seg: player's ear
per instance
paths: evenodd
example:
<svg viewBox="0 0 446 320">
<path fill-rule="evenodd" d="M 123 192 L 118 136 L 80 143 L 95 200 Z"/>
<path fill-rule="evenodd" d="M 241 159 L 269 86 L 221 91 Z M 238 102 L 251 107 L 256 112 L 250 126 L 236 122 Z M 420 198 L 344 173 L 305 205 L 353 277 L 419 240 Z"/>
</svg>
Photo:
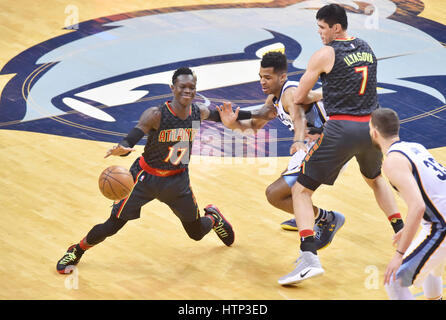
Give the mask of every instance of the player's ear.
<svg viewBox="0 0 446 320">
<path fill-rule="evenodd" d="M 371 123 L 370 121 L 369 124 L 369 131 L 371 138 L 372 138 L 376 139 L 377 137 L 377 131 Z"/>
<path fill-rule="evenodd" d="M 335 33 L 339 33 L 343 31 L 342 27 L 340 23 L 335 23 L 337 24 L 334 24 L 333 28 L 334 26 L 334 29 Z"/>
<path fill-rule="evenodd" d="M 287 72 L 283 72 L 282 74 L 281 72 L 280 79 L 281 82 L 285 82 L 287 78 Z"/>
</svg>

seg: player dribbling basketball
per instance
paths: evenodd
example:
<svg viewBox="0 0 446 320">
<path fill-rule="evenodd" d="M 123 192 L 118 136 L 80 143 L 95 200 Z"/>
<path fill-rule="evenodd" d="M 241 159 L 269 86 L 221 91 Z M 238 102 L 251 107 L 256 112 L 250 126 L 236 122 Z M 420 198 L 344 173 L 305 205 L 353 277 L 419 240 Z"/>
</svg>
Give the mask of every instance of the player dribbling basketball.
<svg viewBox="0 0 446 320">
<path fill-rule="evenodd" d="M 129 196 L 114 204 L 109 219 L 101 224 L 94 226 L 80 242 L 69 247 L 67 251 L 57 264 L 57 271 L 62 274 L 71 272 L 70 266 L 77 264 L 85 251 L 98 244 L 116 233 L 129 221 L 140 217 L 141 207 L 151 201 L 157 199 L 167 204 L 180 220 L 188 236 L 197 241 L 202 239 L 212 228 L 227 247 L 234 243 L 234 232 L 230 223 L 225 219 L 216 206 L 210 204 L 204 209 L 205 215 L 201 216 L 194 196 L 190 186 L 188 167 L 193 140 L 197 129 L 194 122 L 199 124 L 201 120 L 221 121 L 217 111 L 204 106 L 192 103 L 196 93 L 196 75 L 188 68 L 180 68 L 173 74 L 171 89 L 174 96 L 172 101 L 167 102 L 160 106 L 149 108 L 142 114 L 136 127 L 131 130 L 126 138 L 119 144 L 108 151 L 105 157 L 112 155 L 117 156 L 128 155 L 143 136 L 148 134 L 147 142 L 142 156 L 136 159 L 130 169 L 136 184 Z M 257 112 L 237 112 L 240 117 L 247 119 L 251 117 L 267 117 Z"/>
</svg>

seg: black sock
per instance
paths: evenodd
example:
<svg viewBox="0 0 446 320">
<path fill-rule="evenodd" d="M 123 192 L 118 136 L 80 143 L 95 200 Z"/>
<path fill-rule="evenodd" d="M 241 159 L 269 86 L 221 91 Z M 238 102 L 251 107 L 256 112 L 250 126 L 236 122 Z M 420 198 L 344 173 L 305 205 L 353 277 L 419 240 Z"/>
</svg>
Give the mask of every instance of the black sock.
<svg viewBox="0 0 446 320">
<path fill-rule="evenodd" d="M 315 241 L 314 236 L 308 236 L 306 237 L 301 237 L 301 242 L 300 247 L 301 251 L 309 251 L 316 255 L 317 255 L 317 253 Z"/>
<path fill-rule="evenodd" d="M 79 242 L 78 245 L 77 243 L 75 247 L 77 251 L 78 252 L 81 254 L 82 254 L 86 251 L 85 250 L 81 248 Z"/>
</svg>

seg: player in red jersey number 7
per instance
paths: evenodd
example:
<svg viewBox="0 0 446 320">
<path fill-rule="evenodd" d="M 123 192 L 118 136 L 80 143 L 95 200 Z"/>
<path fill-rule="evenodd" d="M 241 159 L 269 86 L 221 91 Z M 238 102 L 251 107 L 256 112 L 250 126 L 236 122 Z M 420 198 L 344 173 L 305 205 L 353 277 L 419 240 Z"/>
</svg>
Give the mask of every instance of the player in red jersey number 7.
<svg viewBox="0 0 446 320">
<path fill-rule="evenodd" d="M 336 4 L 330 4 L 319 9 L 316 16 L 319 33 L 324 46 L 313 54 L 294 94 L 294 104 L 301 105 L 320 77 L 322 84 L 324 105 L 329 118 L 324 127 L 323 133 L 316 144 L 309 150 L 292 190 L 293 205 L 296 221 L 301 240 L 300 247 L 301 253 L 296 267 L 292 272 L 280 278 L 278 282 L 283 285 L 293 284 L 312 277 L 322 275 L 324 271 L 319 259 L 313 230 L 314 222 L 312 196 L 321 184 L 333 185 L 341 169 L 351 158 L 356 157 L 363 178 L 372 189 L 379 205 L 389 219 L 400 217 L 392 191 L 381 174 L 382 152 L 373 146 L 369 132 L 368 123 L 371 112 L 379 107 L 377 93 L 377 60 L 370 46 L 364 41 L 358 38 L 347 36 L 347 15 L 344 8 Z M 293 152 L 306 149 L 302 142 L 305 132 L 305 127 L 296 125 L 295 130 L 294 143 L 291 148 Z M 398 219 L 393 225 L 395 232 L 402 228 L 402 220 Z"/>
</svg>

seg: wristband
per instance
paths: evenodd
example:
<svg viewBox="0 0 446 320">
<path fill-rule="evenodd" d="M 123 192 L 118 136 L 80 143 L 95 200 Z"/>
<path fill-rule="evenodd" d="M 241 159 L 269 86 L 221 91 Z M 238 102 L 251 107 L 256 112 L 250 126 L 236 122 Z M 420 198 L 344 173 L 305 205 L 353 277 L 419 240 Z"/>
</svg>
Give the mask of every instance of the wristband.
<svg viewBox="0 0 446 320">
<path fill-rule="evenodd" d="M 221 118 L 219 112 L 215 109 L 212 110 L 211 109 L 208 118 L 205 120 L 208 120 L 216 122 L 221 122 Z M 252 118 L 252 114 L 251 111 L 241 110 L 239 110 L 238 116 L 236 120 L 245 120 L 250 119 Z"/>
<path fill-rule="evenodd" d="M 129 133 L 119 144 L 120 145 L 129 148 L 133 148 L 145 134 L 142 130 L 136 127 L 134 127 Z M 129 156 L 128 155 L 132 152 L 128 152 L 128 153 L 121 155 L 121 157 Z"/>
<path fill-rule="evenodd" d="M 142 130 L 136 127 L 134 127 L 128 134 L 119 144 L 125 147 L 128 147 L 133 148 L 145 134 Z"/>
<path fill-rule="evenodd" d="M 237 120 L 244 120 L 251 119 L 252 117 L 252 115 L 251 111 L 241 110 L 240 109 L 238 115 Z"/>
</svg>

